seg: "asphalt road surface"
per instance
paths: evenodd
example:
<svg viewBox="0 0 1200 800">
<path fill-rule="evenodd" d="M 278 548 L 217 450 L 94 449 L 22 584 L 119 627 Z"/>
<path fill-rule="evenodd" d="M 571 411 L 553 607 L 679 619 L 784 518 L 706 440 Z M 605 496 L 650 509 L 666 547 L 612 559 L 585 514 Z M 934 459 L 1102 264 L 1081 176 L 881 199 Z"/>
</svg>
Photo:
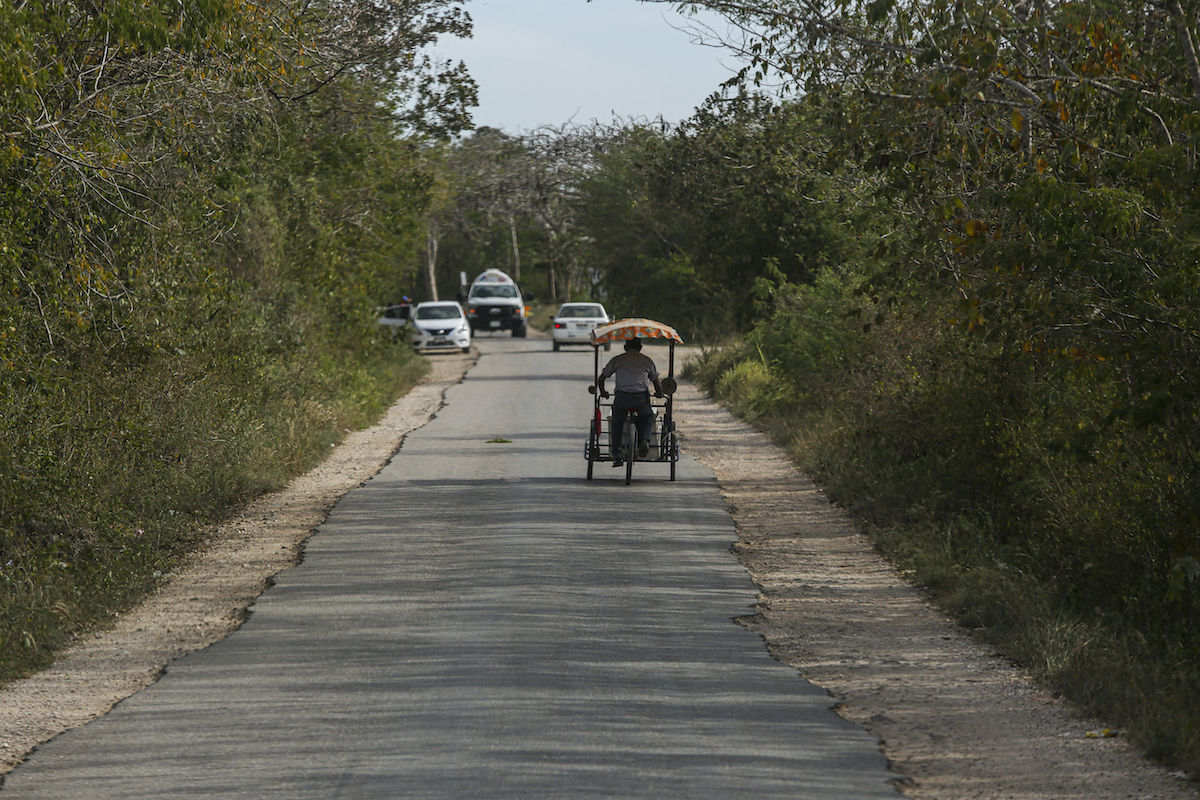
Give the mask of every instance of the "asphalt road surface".
<svg viewBox="0 0 1200 800">
<path fill-rule="evenodd" d="M 755 587 L 728 548 L 737 536 L 710 471 L 684 455 L 673 483 L 665 465 L 637 465 L 632 486 L 605 463 L 588 482 L 582 448 L 592 404 L 586 389 L 593 368 L 590 348 L 552 353 L 547 340 L 482 337 L 476 343 L 483 355 L 432 422 L 408 437 L 396 459 L 371 481 L 346 496 L 307 544 L 304 560 L 258 600 L 246 625 L 225 640 L 173 663 L 161 680 L 101 717 L 42 746 L 4 781 L 3 797 L 71 799 L 198 798 L 570 798 L 896 798 L 877 740 L 830 711 L 830 697 L 769 656 L 761 639 L 732 620 L 753 610 Z M 662 364 L 666 351 L 646 350 Z"/>
</svg>

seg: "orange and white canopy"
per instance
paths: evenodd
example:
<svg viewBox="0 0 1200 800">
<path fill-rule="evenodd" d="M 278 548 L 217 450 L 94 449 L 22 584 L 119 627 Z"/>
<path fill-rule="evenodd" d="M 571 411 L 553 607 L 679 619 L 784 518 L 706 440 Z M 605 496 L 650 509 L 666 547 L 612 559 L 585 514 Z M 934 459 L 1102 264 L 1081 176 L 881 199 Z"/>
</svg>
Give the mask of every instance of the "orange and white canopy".
<svg viewBox="0 0 1200 800">
<path fill-rule="evenodd" d="M 596 327 L 591 333 L 590 340 L 592 345 L 598 345 L 619 340 L 646 339 L 666 339 L 683 345 L 683 340 L 673 328 L 653 320 L 638 318 L 620 320 Z"/>
</svg>

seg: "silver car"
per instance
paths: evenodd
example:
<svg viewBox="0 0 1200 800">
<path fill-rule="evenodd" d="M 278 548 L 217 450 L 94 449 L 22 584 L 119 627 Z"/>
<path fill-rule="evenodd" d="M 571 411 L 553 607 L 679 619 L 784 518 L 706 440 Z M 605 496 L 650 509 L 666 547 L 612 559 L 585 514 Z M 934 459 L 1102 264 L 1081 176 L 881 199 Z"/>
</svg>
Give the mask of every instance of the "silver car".
<svg viewBox="0 0 1200 800">
<path fill-rule="evenodd" d="M 554 351 L 558 351 L 562 345 L 575 344 L 590 345 L 590 334 L 593 329 L 612 321 L 601 304 L 592 302 L 575 302 L 562 305 L 553 321 L 552 335 Z M 611 344 L 605 343 L 604 350 L 610 350 Z"/>
<path fill-rule="evenodd" d="M 455 301 L 426 301 L 418 304 L 413 311 L 411 323 L 408 328 L 410 333 L 412 346 L 418 350 L 460 349 L 465 353 L 470 352 L 471 330 L 467 317 L 460 304 Z"/>
</svg>

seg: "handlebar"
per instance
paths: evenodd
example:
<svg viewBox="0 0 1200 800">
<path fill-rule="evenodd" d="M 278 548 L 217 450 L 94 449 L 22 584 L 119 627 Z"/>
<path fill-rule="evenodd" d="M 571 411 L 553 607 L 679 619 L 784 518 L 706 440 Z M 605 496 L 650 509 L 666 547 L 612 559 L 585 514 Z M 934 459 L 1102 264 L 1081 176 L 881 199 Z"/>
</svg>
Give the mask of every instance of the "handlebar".
<svg viewBox="0 0 1200 800">
<path fill-rule="evenodd" d="M 652 409 L 664 409 L 668 407 L 667 398 L 664 397 L 661 402 L 656 402 L 652 399 L 650 405 Z M 613 403 L 609 402 L 610 403 L 600 403 L 599 406 L 606 408 L 612 408 Z"/>
<path fill-rule="evenodd" d="M 650 396 L 657 399 L 665 399 L 674 394 L 676 385 L 673 379 L 669 377 L 664 380 L 664 391 L 661 393 L 654 393 Z M 587 392 L 594 395 L 598 393 L 601 398 L 610 398 L 613 394 L 606 390 L 598 392 L 596 384 L 589 384 Z M 670 381 L 669 385 L 666 381 Z"/>
<path fill-rule="evenodd" d="M 665 400 L 669 396 L 665 393 L 657 393 L 655 394 L 651 394 L 651 399 L 660 399 Z M 600 397 L 606 399 L 612 397 L 611 393 L 607 391 L 600 392 Z"/>
</svg>

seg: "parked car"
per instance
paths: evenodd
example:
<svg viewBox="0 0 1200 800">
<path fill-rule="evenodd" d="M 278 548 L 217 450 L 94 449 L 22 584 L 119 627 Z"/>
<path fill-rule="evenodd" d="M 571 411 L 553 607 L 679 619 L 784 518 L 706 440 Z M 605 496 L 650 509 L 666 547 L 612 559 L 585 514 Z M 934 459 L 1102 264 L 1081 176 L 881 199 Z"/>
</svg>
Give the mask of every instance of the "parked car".
<svg viewBox="0 0 1200 800">
<path fill-rule="evenodd" d="M 465 353 L 470 352 L 471 328 L 462 306 L 457 301 L 426 301 L 418 304 L 413 311 L 412 319 L 409 328 L 412 345 L 416 350 L 460 349 Z"/>
<path fill-rule="evenodd" d="M 590 333 L 594 328 L 612 321 L 602 305 L 594 302 L 575 302 L 563 304 L 560 308 L 553 321 L 552 337 L 554 351 L 558 351 L 562 345 L 573 344 L 590 345 Z M 604 350 L 610 350 L 611 343 L 605 343 Z"/>
<path fill-rule="evenodd" d="M 403 302 L 378 309 L 379 317 L 377 322 L 388 327 L 393 337 L 401 336 L 404 328 L 408 326 L 412 315 L 413 307 L 412 301 L 405 297 Z"/>
</svg>

